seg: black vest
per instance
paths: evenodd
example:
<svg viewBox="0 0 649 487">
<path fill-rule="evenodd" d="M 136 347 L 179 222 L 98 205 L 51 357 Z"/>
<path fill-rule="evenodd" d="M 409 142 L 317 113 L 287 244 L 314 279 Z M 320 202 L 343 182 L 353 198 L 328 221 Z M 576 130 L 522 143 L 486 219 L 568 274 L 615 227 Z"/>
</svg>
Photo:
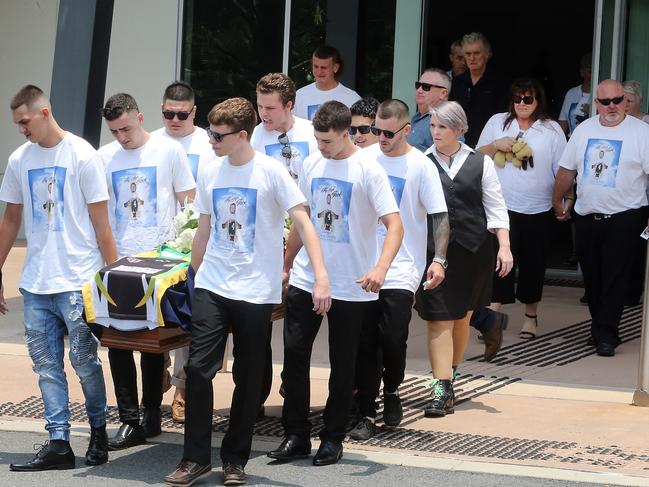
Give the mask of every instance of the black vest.
<svg viewBox="0 0 649 487">
<path fill-rule="evenodd" d="M 427 156 L 434 162 L 438 169 L 448 210 L 451 233 L 449 243 L 454 241 L 474 254 L 484 241 L 488 234 L 486 217 L 482 201 L 482 180 L 484 164 L 484 155 L 473 151 L 468 157 L 454 179 L 451 179 L 432 153 Z"/>
</svg>

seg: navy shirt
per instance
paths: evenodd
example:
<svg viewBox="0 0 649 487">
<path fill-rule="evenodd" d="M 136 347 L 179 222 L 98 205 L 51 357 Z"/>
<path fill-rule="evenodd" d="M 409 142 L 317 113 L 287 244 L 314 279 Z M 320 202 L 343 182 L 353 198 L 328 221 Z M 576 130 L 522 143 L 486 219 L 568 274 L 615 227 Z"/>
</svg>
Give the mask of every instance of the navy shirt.
<svg viewBox="0 0 649 487">
<path fill-rule="evenodd" d="M 453 79 L 449 99 L 460 103 L 466 113 L 468 122 L 468 130 L 465 136 L 466 144 L 474 148 L 487 121 L 493 115 L 507 110 L 507 84 L 504 78 L 487 66 L 486 71 L 476 84 L 472 83 L 470 71 L 468 70 Z"/>
</svg>

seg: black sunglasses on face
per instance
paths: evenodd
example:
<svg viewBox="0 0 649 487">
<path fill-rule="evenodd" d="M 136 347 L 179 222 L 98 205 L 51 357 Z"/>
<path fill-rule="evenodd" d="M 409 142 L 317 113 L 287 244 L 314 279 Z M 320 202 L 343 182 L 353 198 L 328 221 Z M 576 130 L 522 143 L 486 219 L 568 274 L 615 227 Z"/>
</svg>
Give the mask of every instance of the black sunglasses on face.
<svg viewBox="0 0 649 487">
<path fill-rule="evenodd" d="M 607 106 L 611 104 L 612 102 L 615 106 L 621 104 L 624 100 L 624 96 L 618 96 L 620 97 L 610 98 L 597 98 L 598 103 L 602 105 Z"/>
<path fill-rule="evenodd" d="M 281 156 L 287 159 L 291 159 L 292 155 L 293 155 L 291 146 L 290 145 L 290 141 L 286 133 L 283 133 L 278 136 L 278 142 L 282 145 Z"/>
<path fill-rule="evenodd" d="M 355 136 L 357 132 L 364 135 L 368 134 L 371 130 L 371 126 L 367 125 L 363 125 L 359 126 L 350 126 L 349 129 L 349 134 L 353 136 L 354 134 Z"/>
<path fill-rule="evenodd" d="M 522 103 L 526 105 L 530 105 L 534 103 L 535 99 L 536 98 L 532 95 L 518 95 L 513 97 L 513 102 L 514 104 L 518 104 Z"/>
<path fill-rule="evenodd" d="M 180 121 L 186 121 L 191 113 L 192 112 L 183 111 L 179 111 L 163 110 L 162 113 L 163 117 L 167 120 L 173 120 L 176 115 Z"/>
<path fill-rule="evenodd" d="M 444 86 L 438 85 L 422 82 L 416 81 L 415 84 L 415 88 L 417 89 L 421 88 L 422 90 L 426 92 L 430 91 L 433 87 L 440 89 L 448 89 Z"/>
<path fill-rule="evenodd" d="M 408 125 L 411 123 L 405 123 L 401 128 L 394 132 L 388 130 L 380 129 L 378 128 L 374 125 L 371 126 L 371 132 L 377 137 L 381 135 L 381 133 L 388 139 L 393 139 L 396 134 L 402 130 Z"/>
<path fill-rule="evenodd" d="M 210 127 L 206 127 L 206 131 L 209 137 L 214 139 L 217 142 L 221 142 L 225 136 L 233 134 L 240 132 L 240 130 L 233 131 L 228 133 L 220 133 L 212 131 Z"/>
</svg>

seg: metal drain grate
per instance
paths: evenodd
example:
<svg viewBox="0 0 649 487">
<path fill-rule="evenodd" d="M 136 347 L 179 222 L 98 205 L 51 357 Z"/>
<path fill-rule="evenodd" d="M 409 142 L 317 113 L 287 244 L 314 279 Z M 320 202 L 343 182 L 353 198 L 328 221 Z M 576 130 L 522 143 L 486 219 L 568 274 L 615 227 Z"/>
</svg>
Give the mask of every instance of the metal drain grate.
<svg viewBox="0 0 649 487">
<path fill-rule="evenodd" d="M 628 468 L 631 463 L 637 471 L 649 471 L 649 452 L 623 450 L 615 446 L 607 447 L 593 447 L 572 442 L 554 441 L 419 430 L 401 427 L 393 428 L 379 426 L 374 437 L 363 442 L 348 440 L 352 444 L 360 444 L 372 447 L 494 459 L 506 461 L 547 461 L 580 466 L 602 467 L 610 469 Z M 8 416 L 41 419 L 43 412 L 42 400 L 38 397 L 32 396 L 19 403 L 8 402 L 0 405 L 0 416 Z M 284 434 L 279 418 L 268 417 L 256 423 L 254 432 L 255 436 L 280 437 Z M 71 402 L 72 422 L 86 422 L 83 404 Z M 213 430 L 217 432 L 224 432 L 227 428 L 228 416 L 214 415 Z M 163 427 L 180 430 L 182 426 L 172 421 L 169 411 L 163 411 Z M 116 407 L 109 407 L 107 419 L 109 423 L 119 423 Z M 321 425 L 321 411 L 314 411 L 311 415 L 315 432 Z M 479 379 L 476 377 L 463 377 L 456 382 L 459 389 Z M 410 379 L 408 384 L 413 390 L 419 388 L 425 380 L 420 378 Z M 411 400 L 404 400 L 404 411 L 412 410 L 415 403 Z M 487 387 L 501 387 L 502 379 L 495 378 Z M 466 396 L 462 400 L 470 400 L 471 389 L 466 389 Z M 460 397 L 465 393 L 460 391 Z M 415 394 L 418 398 L 422 394 Z"/>
<path fill-rule="evenodd" d="M 544 278 L 544 285 L 547 286 L 571 287 L 578 288 L 583 288 L 584 284 L 582 279 L 572 278 L 548 277 Z"/>
<path fill-rule="evenodd" d="M 546 334 L 539 335 L 534 340 L 518 343 L 502 348 L 491 364 L 499 366 L 510 365 L 518 365 L 544 367 L 565 365 L 596 353 L 595 347 L 586 345 L 590 334 L 591 320 L 586 320 Z M 623 343 L 639 338 L 642 330 L 642 304 L 624 309 L 619 328 L 620 337 Z M 482 355 L 470 358 L 466 361 L 484 362 Z"/>
</svg>

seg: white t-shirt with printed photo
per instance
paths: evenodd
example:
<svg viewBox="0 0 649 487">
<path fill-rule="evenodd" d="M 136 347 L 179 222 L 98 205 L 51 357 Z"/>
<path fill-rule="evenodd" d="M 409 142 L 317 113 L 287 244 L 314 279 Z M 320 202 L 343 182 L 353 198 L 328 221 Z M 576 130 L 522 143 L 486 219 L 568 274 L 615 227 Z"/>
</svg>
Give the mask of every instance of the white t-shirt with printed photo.
<svg viewBox="0 0 649 487">
<path fill-rule="evenodd" d="M 242 166 L 230 165 L 228 157 L 218 158 L 204 171 L 199 181 L 195 206 L 201 214 L 209 215 L 211 219 L 210 235 L 204 257 L 195 279 L 195 286 L 227 298 L 259 304 L 281 303 L 283 256 L 283 237 L 284 219 L 286 211 L 305 202 L 305 198 L 282 164 L 263 154 L 256 152 L 254 158 Z"/>
<path fill-rule="evenodd" d="M 320 152 L 314 153 L 305 160 L 298 178 L 300 188 L 306 197 L 310 208 L 311 218 L 321 243 L 333 298 L 346 301 L 370 301 L 378 299 L 378 294 L 367 292 L 355 281 L 374 268 L 377 260 L 377 220 L 382 216 L 399 211 L 386 174 L 377 163 L 360 149 L 347 159 L 335 160 L 324 158 Z M 306 249 L 302 248 L 295 259 L 290 278 L 290 284 L 308 292 L 312 291 L 315 278 Z"/>
<path fill-rule="evenodd" d="M 276 130 L 268 130 L 263 127 L 263 123 L 257 125 L 251 138 L 251 144 L 254 149 L 271 157 L 283 163 L 286 167 L 293 178 L 296 179 L 299 171 L 299 167 L 308 155 L 318 150 L 317 143 L 314 134 L 313 127 L 310 121 L 298 117 L 294 117 L 294 123 L 291 129 L 286 133 L 289 140 L 291 151 L 291 156 L 289 159 L 282 156 L 283 145 L 279 142 L 278 137 L 283 134 Z"/>
<path fill-rule="evenodd" d="M 519 133 L 523 131 L 523 138 L 532 150 L 534 167 L 529 167 L 525 170 L 516 167 L 507 161 L 504 168 L 495 167 L 501 184 L 503 195 L 509 210 L 528 215 L 541 213 L 549 210 L 552 206 L 552 193 L 559 160 L 566 144 L 566 139 L 562 129 L 557 123 L 551 120 L 536 120 L 531 127 L 525 131 L 521 130 L 515 117 L 507 128 L 503 128 L 503 123 L 509 114 L 509 112 L 496 114 L 489 119 L 482 132 L 476 147 L 483 147 L 503 137 L 517 137 Z"/>
<path fill-rule="evenodd" d="M 427 214 L 448 212 L 438 170 L 422 152 L 412 146 L 407 154 L 397 157 L 385 156 L 377 143 L 362 150 L 381 165 L 387 174 L 391 189 L 398 206 L 404 230 L 403 242 L 388 272 L 382 289 L 406 289 L 415 292 L 425 271 L 427 238 Z M 386 228 L 380 220 L 377 229 L 377 256 L 380 255 L 386 235 Z"/>
<path fill-rule="evenodd" d="M 296 101 L 294 110 L 294 114 L 298 117 L 303 118 L 308 120 L 312 120 L 315 113 L 320 106 L 327 101 L 335 100 L 340 102 L 349 107 L 361 98 L 355 91 L 338 82 L 337 86 L 330 90 L 322 90 L 318 89 L 315 82 L 296 90 Z"/>
<path fill-rule="evenodd" d="M 583 93 L 581 85 L 572 88 L 567 91 L 564 99 L 558 120 L 568 122 L 568 137 L 570 137 L 580 122 L 577 117 L 584 119 L 590 117 L 590 113 L 582 110 L 583 105 L 591 105 L 591 93 Z"/>
<path fill-rule="evenodd" d="M 200 172 L 199 168 L 201 163 L 201 155 L 206 152 L 213 152 L 207 132 L 202 128 L 196 126 L 194 132 L 184 137 L 176 137 L 169 134 L 164 127 L 152 132 L 151 136 L 162 136 L 180 143 L 186 155 L 192 176 L 196 180 Z"/>
<path fill-rule="evenodd" d="M 161 137 L 149 137 L 148 142 L 136 149 L 125 150 L 115 141 L 100 148 L 98 152 L 103 162 L 110 196 L 109 209 L 109 217 L 119 256 L 127 256 L 151 250 L 174 237 L 173 218 L 177 211 L 176 193 L 195 189 L 195 183 L 185 154 L 180 144 L 169 139 Z"/>
<path fill-rule="evenodd" d="M 602 126 L 597 115 L 579 125 L 568 142 L 560 161 L 560 166 L 577 171 L 577 198 L 574 210 L 581 215 L 593 213 L 613 214 L 647 205 L 647 185 L 649 170 L 649 125 L 632 116 L 626 116 L 620 124 L 614 127 Z"/>
<path fill-rule="evenodd" d="M 23 205 L 23 218 L 27 243 L 27 251 L 22 275 L 19 286 L 29 292 L 36 294 L 49 294 L 80 290 L 88 279 L 103 266 L 103 259 L 99 250 L 88 209 L 89 204 L 108 200 L 108 193 L 101 163 L 94 148 L 82 138 L 67 132 L 61 142 L 52 148 L 44 148 L 34 143 L 26 142 L 11 154 L 0 190 L 0 200 L 10 203 Z"/>
</svg>

